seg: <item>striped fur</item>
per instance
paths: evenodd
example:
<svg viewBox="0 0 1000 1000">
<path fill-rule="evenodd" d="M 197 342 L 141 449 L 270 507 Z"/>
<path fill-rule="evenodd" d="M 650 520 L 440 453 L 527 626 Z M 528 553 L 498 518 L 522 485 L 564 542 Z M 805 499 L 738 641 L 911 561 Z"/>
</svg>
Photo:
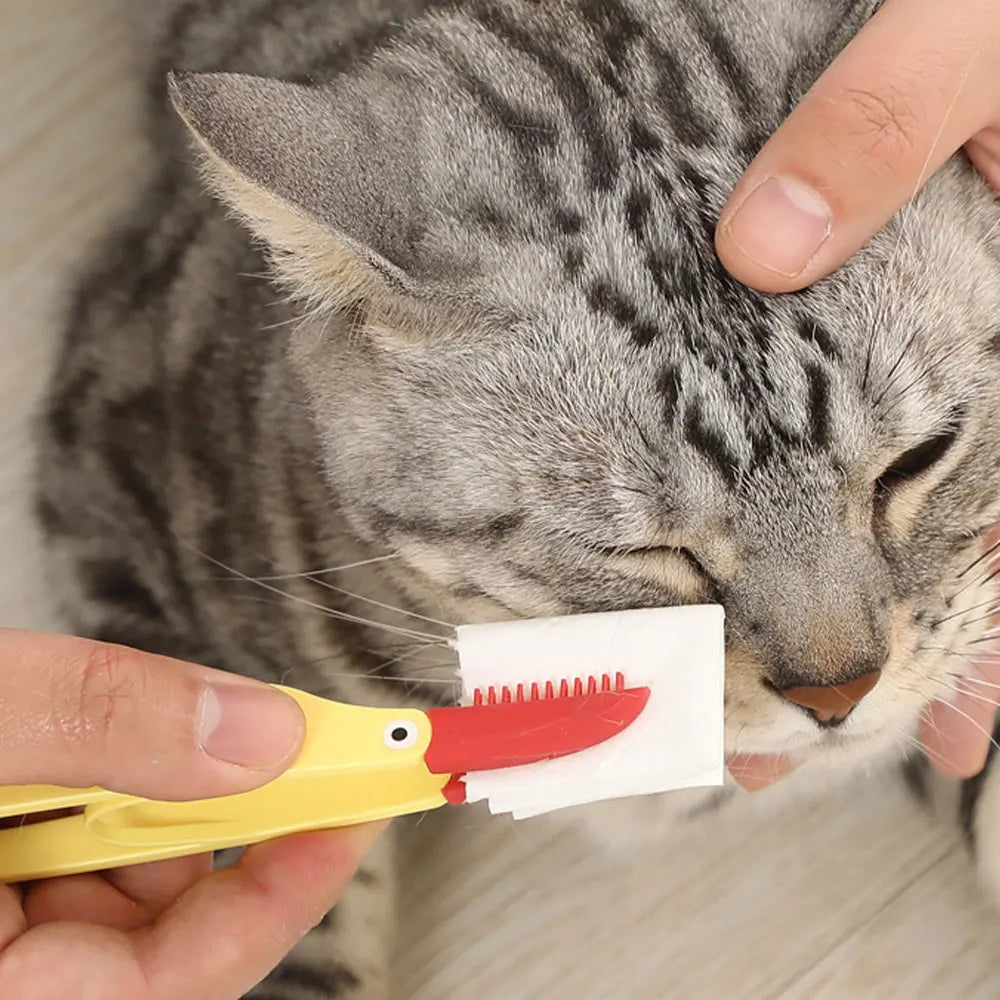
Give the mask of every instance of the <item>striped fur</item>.
<svg viewBox="0 0 1000 1000">
<path fill-rule="evenodd" d="M 810 290 L 783 298 L 749 292 L 720 269 L 711 246 L 715 220 L 729 190 L 761 143 L 876 5 L 868 0 L 567 0 L 434 3 L 411 0 L 156 0 L 141 6 L 150 59 L 150 126 L 162 158 L 150 188 L 80 281 L 45 423 L 38 510 L 50 538 L 55 578 L 79 630 L 357 701 L 448 698 L 447 623 L 710 600 L 724 603 L 730 630 L 727 711 L 730 750 L 795 750 L 850 768 L 896 752 L 928 698 L 946 691 L 987 626 L 988 563 L 973 564 L 980 535 L 999 515 L 1000 438 L 997 433 L 998 212 L 981 182 L 957 159 L 843 271 Z M 253 996 L 284 1000 L 385 997 L 392 875 L 388 845 L 338 909 Z M 772 692 L 775 686 L 840 682 L 879 665 L 884 680 L 839 730 L 823 730 Z M 668 806 L 646 801 L 608 808 L 615 828 L 655 827 Z M 175 116 L 163 86 L 167 70 L 176 70 Z"/>
</svg>

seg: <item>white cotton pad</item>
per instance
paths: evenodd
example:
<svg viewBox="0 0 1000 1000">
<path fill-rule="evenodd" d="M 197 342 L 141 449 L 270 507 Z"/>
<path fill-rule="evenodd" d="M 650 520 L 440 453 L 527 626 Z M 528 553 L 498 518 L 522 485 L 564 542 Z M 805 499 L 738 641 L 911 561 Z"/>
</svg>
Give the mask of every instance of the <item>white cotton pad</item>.
<svg viewBox="0 0 1000 1000">
<path fill-rule="evenodd" d="M 519 819 L 589 802 L 724 783 L 724 612 L 719 605 L 703 605 L 602 613 L 458 627 L 457 642 L 464 702 L 471 703 L 476 689 L 568 679 L 623 672 L 626 687 L 649 687 L 650 698 L 636 721 L 604 743 L 555 760 L 465 775 L 467 802 L 486 800 L 492 813 L 511 813 Z"/>
</svg>

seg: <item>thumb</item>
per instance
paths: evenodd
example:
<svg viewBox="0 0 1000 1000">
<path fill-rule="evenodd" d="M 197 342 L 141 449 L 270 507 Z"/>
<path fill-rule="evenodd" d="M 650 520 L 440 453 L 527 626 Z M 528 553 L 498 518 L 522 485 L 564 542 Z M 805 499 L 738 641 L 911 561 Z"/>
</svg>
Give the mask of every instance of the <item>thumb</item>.
<svg viewBox="0 0 1000 1000">
<path fill-rule="evenodd" d="M 998 118 L 1000 94 L 996 86 L 996 52 L 1000 45 L 1000 16 L 994 0 L 959 3 L 942 0 L 888 0 L 833 63 L 754 160 L 732 194 L 716 233 L 716 249 L 723 264 L 740 281 L 762 290 L 778 292 L 799 289 L 830 273 L 867 242 L 955 151 L 969 139 Z M 985 160 L 990 143 L 969 148 Z"/>
<path fill-rule="evenodd" d="M 162 799 L 188 799 L 233 794 L 251 789 L 277 776 L 296 756 L 304 735 L 304 718 L 294 700 L 262 683 L 123 647 L 65 636 L 0 629 L 0 784 L 46 783 L 74 787 L 104 786 L 116 791 Z"/>
</svg>

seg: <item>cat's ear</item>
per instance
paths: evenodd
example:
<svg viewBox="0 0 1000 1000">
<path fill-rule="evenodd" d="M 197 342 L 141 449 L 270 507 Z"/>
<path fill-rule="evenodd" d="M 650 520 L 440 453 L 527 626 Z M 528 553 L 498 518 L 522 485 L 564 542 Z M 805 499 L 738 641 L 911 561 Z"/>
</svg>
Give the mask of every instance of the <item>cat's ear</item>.
<svg viewBox="0 0 1000 1000">
<path fill-rule="evenodd" d="M 385 94 L 344 93 L 335 86 L 309 86 L 236 74 L 187 74 L 172 74 L 169 86 L 173 104 L 205 153 L 205 173 L 212 187 L 268 246 L 281 276 L 310 298 L 351 300 L 381 293 L 414 291 L 434 280 L 434 264 L 415 253 L 415 232 L 421 211 L 420 186 L 407 150 L 408 132 L 417 126 L 394 118 L 391 99 Z"/>
</svg>

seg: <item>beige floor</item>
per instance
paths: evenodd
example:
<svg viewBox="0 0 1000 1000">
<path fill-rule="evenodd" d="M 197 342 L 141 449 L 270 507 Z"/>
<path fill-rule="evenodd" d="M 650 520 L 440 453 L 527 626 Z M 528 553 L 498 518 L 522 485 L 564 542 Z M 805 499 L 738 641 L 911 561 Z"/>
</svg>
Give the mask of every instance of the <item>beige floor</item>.
<svg viewBox="0 0 1000 1000">
<path fill-rule="evenodd" d="M 662 998 L 758 1000 L 898 1000 L 1000 997 L 1000 920 L 983 905 L 956 839 L 927 821 L 892 784 L 874 781 L 810 805 L 776 812 L 761 795 L 723 828 L 700 824 L 655 847 L 617 858 L 596 853 L 577 837 L 553 834 L 545 825 L 510 826 L 470 811 L 448 825 L 430 817 L 416 832 L 424 842 L 437 841 L 437 864 L 416 866 L 402 907 L 408 928 L 401 943 L 399 1000 L 658 1000 Z M 53 326 L 67 267 L 141 172 L 143 150 L 135 135 L 129 57 L 118 15 L 125 0 L 0 0 L 0 357 L 0 549 L 5 555 L 0 582 L 0 624 L 45 627 L 55 624 L 36 570 L 37 542 L 27 517 L 27 482 L 30 465 L 27 420 L 51 356 Z"/>
</svg>

